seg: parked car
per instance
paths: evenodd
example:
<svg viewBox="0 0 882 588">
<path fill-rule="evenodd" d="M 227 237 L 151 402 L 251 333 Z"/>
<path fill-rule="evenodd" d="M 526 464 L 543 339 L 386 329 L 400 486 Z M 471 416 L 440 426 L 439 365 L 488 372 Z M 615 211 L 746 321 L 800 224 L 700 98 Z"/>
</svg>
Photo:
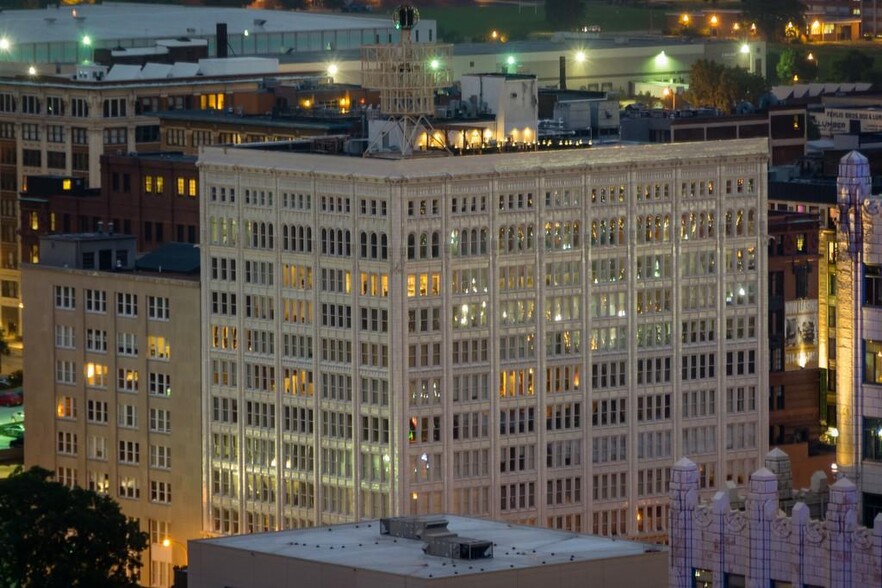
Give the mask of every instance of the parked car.
<svg viewBox="0 0 882 588">
<path fill-rule="evenodd" d="M 6 375 L 0 375 L 0 386 L 11 386 L 12 384 L 10 378 L 10 376 Z"/>
<path fill-rule="evenodd" d="M 0 435 L 8 437 L 16 438 L 20 438 L 24 436 L 24 426 L 20 423 L 10 423 L 12 424 L 0 425 Z"/>
<path fill-rule="evenodd" d="M 23 396 L 20 392 L 14 393 L 6 392 L 8 393 L 0 393 L 0 406 L 19 406 L 23 404 Z"/>
<path fill-rule="evenodd" d="M 15 438 L 11 441 L 10 440 L 9 446 L 11 449 L 18 448 L 23 448 L 24 446 L 24 436 L 19 437 Z"/>
</svg>

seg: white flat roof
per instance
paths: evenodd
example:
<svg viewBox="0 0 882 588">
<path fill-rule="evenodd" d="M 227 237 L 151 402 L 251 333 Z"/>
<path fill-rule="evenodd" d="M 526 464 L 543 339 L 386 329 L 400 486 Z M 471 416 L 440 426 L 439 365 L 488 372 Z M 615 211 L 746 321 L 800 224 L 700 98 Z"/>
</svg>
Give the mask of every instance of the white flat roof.
<svg viewBox="0 0 882 588">
<path fill-rule="evenodd" d="M 434 578 L 574 562 L 634 556 L 666 549 L 660 546 L 610 538 L 459 516 L 442 515 L 448 522 L 448 529 L 462 538 L 490 541 L 494 544 L 492 559 L 461 560 L 423 554 L 425 542 L 380 534 L 379 520 L 356 523 L 268 533 L 229 536 L 190 542 L 327 564 L 337 564 L 395 575 L 419 578 Z"/>
<path fill-rule="evenodd" d="M 347 29 L 384 29 L 392 27 L 391 17 L 381 14 L 377 16 L 358 16 L 296 11 L 281 11 L 237 8 L 186 6 L 170 4 L 147 4 L 105 2 L 101 4 L 68 6 L 52 5 L 45 9 L 17 10 L 3 10 L 0 14 L 0 37 L 7 37 L 14 43 L 79 42 L 84 35 L 89 35 L 95 43 L 105 40 L 215 35 L 217 23 L 227 23 L 229 34 L 242 34 L 246 29 L 252 32 L 300 32 Z M 259 25 L 254 21 L 266 21 Z"/>
<path fill-rule="evenodd" d="M 593 148 L 494 154 L 402 159 L 362 158 L 350 156 L 278 151 L 256 147 L 206 147 L 201 151 L 198 166 L 235 165 L 245 168 L 302 172 L 346 176 L 350 175 L 381 180 L 389 178 L 414 179 L 442 176 L 485 175 L 495 172 L 503 173 L 526 172 L 538 168 L 564 170 L 583 166 L 634 165 L 658 166 L 662 162 L 682 160 L 684 165 L 693 165 L 699 162 L 724 157 L 769 155 L 767 138 L 692 143 L 602 146 Z"/>
</svg>

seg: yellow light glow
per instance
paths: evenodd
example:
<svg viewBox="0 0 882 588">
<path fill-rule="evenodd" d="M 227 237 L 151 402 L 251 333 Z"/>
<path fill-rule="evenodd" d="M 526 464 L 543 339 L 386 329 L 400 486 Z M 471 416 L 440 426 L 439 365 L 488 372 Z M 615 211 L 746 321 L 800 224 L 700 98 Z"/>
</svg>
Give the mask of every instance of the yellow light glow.
<svg viewBox="0 0 882 588">
<path fill-rule="evenodd" d="M 339 70 L 337 64 L 333 63 L 332 63 L 327 66 L 327 71 L 328 75 L 333 76 L 337 74 Z"/>
<path fill-rule="evenodd" d="M 819 31 L 821 26 L 819 20 L 815 19 L 811 24 L 811 30 L 812 34 L 817 34 Z"/>
<path fill-rule="evenodd" d="M 689 15 L 684 13 L 681 17 L 680 20 L 684 25 L 688 25 L 690 21 L 690 17 Z"/>
<path fill-rule="evenodd" d="M 578 63 L 583 63 L 586 59 L 586 55 L 584 51 L 577 51 L 575 55 L 575 61 Z"/>
<path fill-rule="evenodd" d="M 741 28 L 739 23 L 734 23 L 732 29 L 737 32 Z"/>
<path fill-rule="evenodd" d="M 170 547 L 171 545 L 171 540 L 168 538 L 164 538 L 162 542 L 162 545 L 165 547 Z"/>
<path fill-rule="evenodd" d="M 750 49 L 748 43 L 743 43 L 740 48 L 740 52 L 743 54 L 748 54 L 750 53 Z"/>
<path fill-rule="evenodd" d="M 32 76 L 36 75 L 37 74 L 37 70 L 35 66 L 30 66 L 28 69 L 28 74 Z"/>
<path fill-rule="evenodd" d="M 418 498 L 418 494 L 417 492 L 413 492 L 412 494 L 412 498 L 413 500 L 417 500 Z"/>
<path fill-rule="evenodd" d="M 716 15 L 712 15 L 710 19 L 710 24 L 713 26 L 717 26 L 718 22 L 718 18 Z"/>
<path fill-rule="evenodd" d="M 499 35 L 497 31 L 496 30 L 492 30 L 490 35 L 493 40 L 497 39 Z"/>
</svg>

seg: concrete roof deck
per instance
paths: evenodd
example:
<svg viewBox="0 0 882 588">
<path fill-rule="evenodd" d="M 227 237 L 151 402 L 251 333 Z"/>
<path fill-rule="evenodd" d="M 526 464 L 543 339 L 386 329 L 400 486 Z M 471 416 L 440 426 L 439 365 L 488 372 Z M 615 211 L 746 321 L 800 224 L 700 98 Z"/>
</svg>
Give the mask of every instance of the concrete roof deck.
<svg viewBox="0 0 882 588">
<path fill-rule="evenodd" d="M 230 536 L 189 542 L 208 544 L 289 558 L 340 565 L 408 577 L 435 578 L 567 563 L 573 561 L 599 560 L 639 555 L 648 552 L 666 549 L 660 546 L 609 538 L 458 516 L 446 515 L 449 530 L 464 538 L 491 541 L 494 545 L 493 559 L 458 560 L 423 554 L 424 542 L 381 534 L 378 520 L 356 523 L 270 533 Z"/>
</svg>

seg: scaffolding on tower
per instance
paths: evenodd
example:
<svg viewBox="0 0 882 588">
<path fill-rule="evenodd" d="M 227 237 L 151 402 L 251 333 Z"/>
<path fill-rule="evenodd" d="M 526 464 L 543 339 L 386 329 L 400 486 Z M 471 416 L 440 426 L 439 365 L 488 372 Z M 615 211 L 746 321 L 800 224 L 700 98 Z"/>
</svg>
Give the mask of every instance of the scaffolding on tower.
<svg viewBox="0 0 882 588">
<path fill-rule="evenodd" d="M 452 44 L 415 43 L 410 36 L 419 19 L 419 13 L 414 6 L 401 5 L 393 13 L 393 22 L 401 34 L 398 45 L 370 45 L 362 47 L 362 86 L 379 91 L 381 115 L 387 118 L 379 132 L 370 138 L 364 156 L 382 156 L 410 157 L 416 154 L 450 154 L 445 136 L 435 131 L 430 121 L 434 114 L 434 97 L 436 91 L 451 84 Z"/>
</svg>

